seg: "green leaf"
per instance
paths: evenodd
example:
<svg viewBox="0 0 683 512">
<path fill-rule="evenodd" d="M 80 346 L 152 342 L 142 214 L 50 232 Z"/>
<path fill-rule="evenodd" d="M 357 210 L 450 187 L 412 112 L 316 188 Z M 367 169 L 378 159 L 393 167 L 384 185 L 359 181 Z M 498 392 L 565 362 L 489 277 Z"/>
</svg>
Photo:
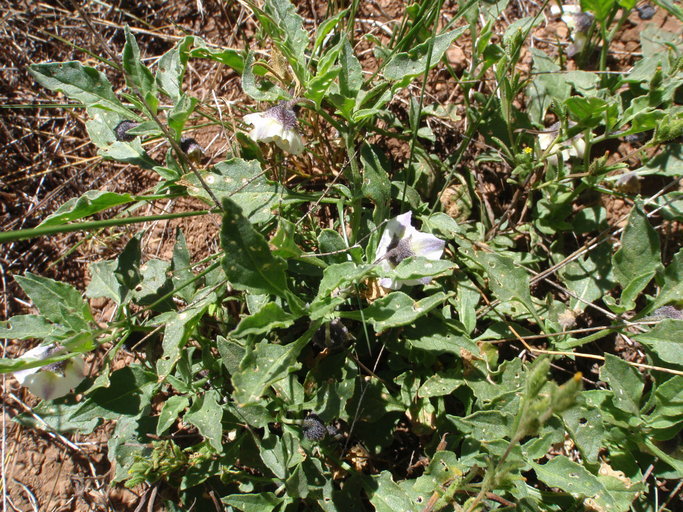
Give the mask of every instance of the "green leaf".
<svg viewBox="0 0 683 512">
<path fill-rule="evenodd" d="M 91 278 L 86 289 L 86 296 L 90 298 L 98 298 L 105 297 L 111 299 L 118 305 L 122 304 L 126 295 L 126 291 L 122 285 L 118 280 L 115 273 L 117 266 L 117 260 L 110 260 L 91 263 L 89 267 L 89 271 Z"/>
<path fill-rule="evenodd" d="M 661 360 L 678 366 L 683 368 L 683 321 L 670 319 L 664 319 L 648 332 L 637 334 L 635 339 L 657 355 Z"/>
<path fill-rule="evenodd" d="M 478 411 L 464 418 L 448 415 L 448 419 L 452 422 L 459 431 L 472 437 L 481 442 L 490 442 L 501 439 L 505 439 L 509 437 L 513 419 L 512 414 L 498 410 L 491 410 L 487 411 Z"/>
<path fill-rule="evenodd" d="M 437 396 L 442 396 L 449 395 L 458 388 L 464 384 L 463 374 L 461 370 L 452 369 L 439 372 L 436 374 L 429 377 L 420 387 L 418 396 L 422 398 L 427 398 Z"/>
<path fill-rule="evenodd" d="M 163 55 L 159 61 L 155 78 L 157 84 L 161 90 L 173 100 L 174 104 L 180 99 L 182 92 L 182 84 L 190 49 L 195 41 L 195 36 L 187 36 L 182 39 L 170 50 Z"/>
<path fill-rule="evenodd" d="M 609 105 L 606 101 L 596 97 L 586 97 L 573 96 L 565 100 L 565 104 L 572 118 L 583 126 L 588 127 L 595 127 L 602 121 L 603 113 Z"/>
<path fill-rule="evenodd" d="M 441 291 L 418 301 L 414 300 L 403 292 L 393 292 L 388 295 L 376 301 L 362 311 L 339 312 L 340 317 L 354 319 L 360 321 L 369 321 L 378 333 L 390 328 L 410 324 L 444 302 L 448 296 Z"/>
<path fill-rule="evenodd" d="M 276 41 L 280 50 L 290 59 L 290 63 L 295 67 L 299 66 L 303 68 L 306 64 L 305 53 L 308 47 L 309 41 L 308 34 L 303 28 L 303 18 L 297 14 L 295 7 L 287 0 L 266 0 L 263 10 L 267 13 L 274 24 L 269 24 L 269 31 L 271 35 Z"/>
<path fill-rule="evenodd" d="M 86 398 L 82 405 L 71 416 L 70 421 L 85 421 L 95 418 L 118 420 L 123 416 L 136 417 L 144 413 L 151 400 L 154 391 L 157 386 L 157 377 L 154 373 L 144 370 L 138 365 L 133 364 L 115 371 L 111 374 L 109 387 L 103 388 L 98 388 Z"/>
<path fill-rule="evenodd" d="M 37 405 L 32 407 L 32 414 L 26 413 L 22 413 L 14 417 L 13 420 L 26 427 L 38 430 L 44 430 L 53 431 L 61 433 L 77 433 L 83 435 L 90 434 L 96 428 L 99 423 L 99 418 L 95 418 L 85 421 L 72 421 L 70 417 L 75 409 L 79 407 L 81 403 L 76 403 L 74 396 L 51 401 L 42 401 Z"/>
<path fill-rule="evenodd" d="M 399 511 L 404 512 L 417 511 L 418 509 L 412 502 L 409 496 L 402 490 L 400 486 L 393 481 L 391 474 L 387 471 L 383 471 L 380 474 L 372 477 L 372 481 L 366 483 L 365 488 L 371 503 L 374 507 L 376 512 L 394 512 Z"/>
<path fill-rule="evenodd" d="M 683 175 L 683 144 L 673 142 L 664 146 L 660 152 L 643 166 L 635 171 L 639 176 L 653 174 L 665 176 L 671 176 L 675 177 Z"/>
<path fill-rule="evenodd" d="M 303 348 L 310 340 L 317 327 L 308 330 L 297 340 L 284 346 L 270 343 L 266 341 L 257 343 L 253 351 L 247 353 L 241 363 L 239 372 L 232 375 L 233 384 L 235 389 L 234 394 L 235 398 L 239 404 L 244 405 L 256 403 L 270 385 L 286 377 L 291 372 L 297 370 L 300 366 L 296 359 Z"/>
<path fill-rule="evenodd" d="M 275 101 L 287 98 L 289 96 L 284 90 L 265 79 L 257 82 L 254 72 L 254 58 L 251 51 L 247 56 L 244 66 L 244 70 L 242 76 L 242 88 L 245 93 L 257 101 Z"/>
<path fill-rule="evenodd" d="M 169 274 L 169 270 L 171 266 L 170 262 L 156 259 L 151 259 L 140 267 L 142 280 L 138 283 L 133 292 L 133 297 L 136 303 L 143 305 L 150 305 L 156 303 L 161 297 L 166 295 L 172 291 L 173 285 Z M 158 311 L 172 310 L 175 307 L 169 297 L 161 303 L 155 305 L 154 309 Z"/>
<path fill-rule="evenodd" d="M 216 298 L 211 294 L 204 297 L 201 301 L 197 302 L 191 307 L 179 313 L 170 313 L 170 318 L 165 321 L 164 335 L 162 340 L 163 356 L 157 360 L 156 367 L 160 380 L 165 379 L 172 371 L 181 356 L 181 350 L 188 341 L 190 336 L 205 313 L 210 304 Z"/>
<path fill-rule="evenodd" d="M 352 46 L 347 39 L 344 39 L 341 48 L 339 63 L 340 63 L 339 84 L 339 89 L 341 94 L 349 98 L 355 98 L 363 83 L 362 69 L 360 63 L 354 54 Z"/>
<path fill-rule="evenodd" d="M 39 227 L 58 225 L 67 223 L 74 220 L 80 219 L 107 209 L 134 201 L 134 197 L 129 194 L 120 194 L 112 192 L 93 190 L 85 192 L 80 198 L 73 198 L 69 200 L 61 206 L 52 214 L 39 224 Z"/>
<path fill-rule="evenodd" d="M 221 357 L 221 361 L 230 374 L 233 374 L 239 371 L 240 364 L 246 352 L 245 348 L 232 339 L 228 339 L 222 336 L 218 336 L 216 340 L 218 350 Z"/>
<path fill-rule="evenodd" d="M 40 315 L 18 315 L 10 318 L 4 322 L 0 322 L 0 338 L 6 338 L 14 340 L 21 340 L 34 338 L 43 339 L 47 338 L 57 330 L 57 326 L 51 323 L 44 317 Z"/>
<path fill-rule="evenodd" d="M 284 431 L 281 437 L 268 432 L 261 441 L 261 445 L 260 456 L 264 463 L 273 473 L 277 478 L 284 481 L 290 473 L 289 469 L 303 461 L 303 455 L 299 450 L 299 442 L 288 431 Z"/>
<path fill-rule="evenodd" d="M 229 198 L 242 208 L 243 215 L 256 225 L 269 221 L 273 216 L 272 210 L 282 203 L 287 201 L 288 191 L 279 184 L 268 180 L 262 171 L 257 160 L 246 161 L 238 158 L 224 161 L 207 171 L 201 173 L 202 177 L 219 201 Z M 191 174 L 184 177 L 191 186 L 187 189 L 191 196 L 199 197 L 213 206 L 213 201 L 208 195 L 195 176 Z"/>
<path fill-rule="evenodd" d="M 186 123 L 199 101 L 197 98 L 191 97 L 185 94 L 181 94 L 173 108 L 168 115 L 168 124 L 175 134 L 178 141 L 182 135 Z"/>
<path fill-rule="evenodd" d="M 284 218 L 279 218 L 277 230 L 270 240 L 271 245 L 275 247 L 274 254 L 284 258 L 294 258 L 300 256 L 303 252 L 295 242 L 295 237 L 297 233 L 298 226 Z"/>
<path fill-rule="evenodd" d="M 605 20 L 616 3 L 615 0 L 581 0 L 581 8 L 585 11 L 591 12 L 595 15 L 596 21 L 601 22 Z"/>
<path fill-rule="evenodd" d="M 29 69 L 32 76 L 43 86 L 54 91 L 60 91 L 70 98 L 78 101 L 89 107 L 99 104 L 103 109 L 119 113 L 125 119 L 137 119 L 137 115 L 132 111 L 122 105 L 114 93 L 111 85 L 104 74 L 91 67 L 83 67 L 80 62 L 65 62 L 63 63 L 47 63 L 31 65 Z"/>
<path fill-rule="evenodd" d="M 56 323 L 68 324 L 73 321 L 79 324 L 86 324 L 93 321 L 88 304 L 83 300 L 79 291 L 67 284 L 27 272 L 24 276 L 15 276 L 15 279 L 43 316 L 49 320 Z"/>
<path fill-rule="evenodd" d="M 116 141 L 105 148 L 100 148 L 98 152 L 103 158 L 131 164 L 139 166 L 145 169 L 152 170 L 158 165 L 145 151 L 139 138 L 137 138 L 130 142 Z"/>
<path fill-rule="evenodd" d="M 267 333 L 279 328 L 287 328 L 293 324 L 298 316 L 285 312 L 275 301 L 267 304 L 255 314 L 246 317 L 242 319 L 236 329 L 229 334 L 234 337 L 241 337 L 258 334 Z"/>
<path fill-rule="evenodd" d="M 175 395 L 168 398 L 164 403 L 159 416 L 156 431 L 157 435 L 161 436 L 175 423 L 179 416 L 188 406 L 190 402 L 188 397 L 183 395 Z"/>
<path fill-rule="evenodd" d="M 532 47 L 530 51 L 533 57 L 533 71 L 537 73 L 527 89 L 526 93 L 529 98 L 529 112 L 531 120 L 538 123 L 542 123 L 547 110 L 553 102 L 563 102 L 568 98 L 571 92 L 571 87 L 562 74 L 560 66 L 555 63 L 555 59 L 549 56 L 541 50 Z"/>
<path fill-rule="evenodd" d="M 605 363 L 600 371 L 600 378 L 609 384 L 614 393 L 613 400 L 615 406 L 627 413 L 636 416 L 640 416 L 640 405 L 641 397 L 644 385 L 640 374 L 638 370 L 629 365 L 620 358 L 610 354 L 605 354 Z"/>
<path fill-rule="evenodd" d="M 142 62 L 140 51 L 134 36 L 132 34 L 127 24 L 124 28 L 125 38 L 126 42 L 123 49 L 122 58 L 123 67 L 126 73 L 126 80 L 130 88 L 135 91 L 140 93 L 145 99 L 152 112 L 156 114 L 156 108 L 158 101 L 156 98 L 156 83 L 152 73 Z"/>
<path fill-rule="evenodd" d="M 273 492 L 264 492 L 256 494 L 234 494 L 223 497 L 221 501 L 227 505 L 234 507 L 239 510 L 245 512 L 262 512 L 266 510 L 275 511 L 283 503 L 284 499 L 276 496 Z"/>
<path fill-rule="evenodd" d="M 389 215 L 388 207 L 391 200 L 391 183 L 388 177 L 388 171 L 390 168 L 390 164 L 379 148 L 375 146 L 367 144 L 363 144 L 361 148 L 361 161 L 363 165 L 363 180 L 361 189 L 364 196 L 370 199 L 376 205 L 375 212 L 373 216 L 374 221 L 378 223 L 386 219 Z"/>
<path fill-rule="evenodd" d="M 347 261 L 342 263 L 330 265 L 323 272 L 323 277 L 320 282 L 318 292 L 315 301 L 319 301 L 337 293 L 342 289 L 351 284 L 360 282 L 363 279 L 374 269 L 374 265 L 358 265 L 353 262 Z"/>
<path fill-rule="evenodd" d="M 405 280 L 412 280 L 424 277 L 431 277 L 441 275 L 449 275 L 456 266 L 454 263 L 446 260 L 439 260 L 435 261 L 422 257 L 409 257 L 400 262 L 399 265 L 386 274 L 386 276 L 400 281 Z"/>
<path fill-rule="evenodd" d="M 621 248 L 613 255 L 614 272 L 616 279 L 624 289 L 633 283 L 630 290 L 629 297 L 635 297 L 648 283 L 660 266 L 660 247 L 659 236 L 653 228 L 640 207 L 636 206 L 632 210 L 629 216 L 628 223 L 621 237 Z"/>
<path fill-rule="evenodd" d="M 578 258 L 567 265 L 559 272 L 564 284 L 577 298 L 570 297 L 568 305 L 569 309 L 579 312 L 585 310 L 587 305 L 607 294 L 609 290 L 613 288 L 614 284 L 611 280 L 612 270 L 610 259 L 610 249 L 605 243 L 590 252 L 584 257 Z"/>
<path fill-rule="evenodd" d="M 190 50 L 189 56 L 193 58 L 204 58 L 216 61 L 228 66 L 236 71 L 237 73 L 242 74 L 244 70 L 244 59 L 241 51 L 228 48 L 208 48 L 205 41 L 202 38 L 194 36 L 195 49 Z"/>
<path fill-rule="evenodd" d="M 224 215 L 221 233 L 221 243 L 226 252 L 226 256 L 223 261 L 223 267 L 233 287 L 240 290 L 245 290 L 257 294 L 272 294 L 282 297 L 288 296 L 288 289 L 285 271 L 286 265 L 282 259 L 271 254 L 268 244 L 262 235 L 256 231 L 252 225 L 242 213 L 241 209 L 236 203 L 229 199 L 223 199 L 223 206 Z"/>
<path fill-rule="evenodd" d="M 561 414 L 565 426 L 585 460 L 590 463 L 596 463 L 601 449 L 604 445 L 605 430 L 603 426 L 603 422 L 601 413 L 599 409 L 593 408 L 584 403 L 568 409 Z"/>
<path fill-rule="evenodd" d="M 515 42 L 518 38 L 522 38 L 526 36 L 530 30 L 537 26 L 541 23 L 542 19 L 537 16 L 529 16 L 523 18 L 517 19 L 508 26 L 503 36 L 503 43 L 508 46 Z"/>
<path fill-rule="evenodd" d="M 219 404 L 220 396 L 216 390 L 209 390 L 203 395 L 196 399 L 188 411 L 184 416 L 184 421 L 196 426 L 202 436 L 209 441 L 210 445 L 219 453 L 223 452 L 222 439 L 222 424 L 223 410 Z"/>
<path fill-rule="evenodd" d="M 399 80 L 404 82 L 413 78 L 425 72 L 428 60 L 431 68 L 437 65 L 445 52 L 453 41 L 468 29 L 464 26 L 452 31 L 436 36 L 433 42 L 429 41 L 416 46 L 409 52 L 400 52 L 396 54 L 388 61 L 384 67 L 384 75 L 387 80 Z M 433 43 L 432 51 L 430 56 L 429 49 Z"/>
<path fill-rule="evenodd" d="M 130 239 L 117 259 L 115 260 L 116 264 L 114 272 L 116 279 L 121 285 L 119 292 L 123 298 L 120 303 L 126 303 L 131 299 L 134 288 L 138 285 L 142 278 L 139 268 L 141 256 L 141 235 L 138 234 Z M 108 277 L 106 282 L 110 283 Z"/>
<path fill-rule="evenodd" d="M 527 311 L 535 317 L 537 316 L 535 307 L 531 299 L 528 273 L 517 265 L 511 258 L 494 253 L 483 253 L 477 253 L 476 258 L 479 264 L 481 264 L 489 280 L 489 285 L 491 290 L 496 297 L 503 302 L 511 302 L 515 301 L 519 302 L 526 307 Z"/>
<path fill-rule="evenodd" d="M 636 497 L 641 485 L 636 484 L 630 486 L 626 483 L 612 476 L 597 477 L 582 466 L 562 455 L 558 455 L 543 465 L 530 462 L 540 480 L 550 487 L 556 487 L 568 493 L 578 499 L 590 499 L 591 508 L 601 511 L 622 512 L 628 511 L 632 502 Z"/>
<path fill-rule="evenodd" d="M 192 270 L 191 257 L 187 247 L 185 236 L 180 228 L 176 229 L 176 242 L 174 246 L 171 269 L 173 286 L 177 296 L 181 297 L 187 304 L 191 301 L 196 291 L 197 284 Z"/>
</svg>

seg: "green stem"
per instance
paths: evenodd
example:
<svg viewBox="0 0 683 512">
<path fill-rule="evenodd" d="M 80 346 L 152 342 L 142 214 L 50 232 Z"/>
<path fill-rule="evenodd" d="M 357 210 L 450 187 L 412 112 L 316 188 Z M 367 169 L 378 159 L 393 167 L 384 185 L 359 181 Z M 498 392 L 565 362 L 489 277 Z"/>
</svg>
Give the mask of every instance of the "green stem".
<svg viewBox="0 0 683 512">
<path fill-rule="evenodd" d="M 211 210 L 203 210 L 199 211 L 185 212 L 137 217 L 130 217 L 122 219 L 109 219 L 67 224 L 56 226 L 38 227 L 13 231 L 4 232 L 0 232 L 0 243 L 5 243 L 20 240 L 62 233 L 81 231 L 87 231 L 107 227 L 147 222 L 151 221 L 181 218 L 209 214 Z"/>
</svg>

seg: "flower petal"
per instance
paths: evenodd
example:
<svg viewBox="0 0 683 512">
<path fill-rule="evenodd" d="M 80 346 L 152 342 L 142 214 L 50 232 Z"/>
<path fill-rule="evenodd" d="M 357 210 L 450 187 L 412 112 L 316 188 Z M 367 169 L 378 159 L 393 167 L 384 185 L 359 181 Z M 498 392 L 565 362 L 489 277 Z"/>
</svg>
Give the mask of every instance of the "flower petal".
<svg viewBox="0 0 683 512">
<path fill-rule="evenodd" d="M 410 245 L 412 250 L 416 256 L 421 256 L 431 260 L 439 260 L 442 256 L 445 245 L 445 241 L 442 240 L 431 234 L 417 231 L 410 237 Z"/>
<path fill-rule="evenodd" d="M 393 240 L 405 238 L 415 231 L 411 224 L 412 211 L 409 211 L 388 221 L 376 250 L 375 261 L 379 260 L 385 256 Z"/>
</svg>

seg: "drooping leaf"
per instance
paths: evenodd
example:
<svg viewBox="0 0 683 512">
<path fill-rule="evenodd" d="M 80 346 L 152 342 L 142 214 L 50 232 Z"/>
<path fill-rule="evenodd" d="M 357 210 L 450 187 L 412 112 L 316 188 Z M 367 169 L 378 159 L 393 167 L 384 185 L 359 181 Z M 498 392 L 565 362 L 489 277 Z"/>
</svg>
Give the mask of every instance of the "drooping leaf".
<svg viewBox="0 0 683 512">
<path fill-rule="evenodd" d="M 71 321 L 80 324 L 86 324 L 93 321 L 89 306 L 82 298 L 80 292 L 68 284 L 33 274 L 29 272 L 22 276 L 16 276 L 15 279 L 30 298 L 35 306 L 45 318 L 53 322 L 68 325 Z"/>
<path fill-rule="evenodd" d="M 621 299 L 622 304 L 630 308 L 634 300 L 654 276 L 661 264 L 659 235 L 652 227 L 643 211 L 638 207 L 634 207 L 629 216 L 628 223 L 622 235 L 621 242 L 621 248 L 613 255 L 614 273 L 615 277 L 624 290 Z"/>
<path fill-rule="evenodd" d="M 261 512 L 265 510 L 276 510 L 283 503 L 284 499 L 271 492 L 262 492 L 264 493 L 241 494 L 232 494 L 221 498 L 222 502 L 243 512 Z"/>
<path fill-rule="evenodd" d="M 16 340 L 21 340 L 33 338 L 45 339 L 60 328 L 47 320 L 44 316 L 38 315 L 17 315 L 10 318 L 6 321 L 0 323 L 0 338 L 4 338 Z"/>
<path fill-rule="evenodd" d="M 404 511 L 408 512 L 417 510 L 407 494 L 393 480 L 391 474 L 387 470 L 372 478 L 372 485 L 366 485 L 365 488 L 371 502 L 377 512 L 387 512 Z"/>
<path fill-rule="evenodd" d="M 152 372 L 144 370 L 139 365 L 130 365 L 111 373 L 110 384 L 107 388 L 98 388 L 86 398 L 82 405 L 74 412 L 70 419 L 74 421 L 86 421 L 93 418 L 98 418 L 118 420 L 123 416 L 136 417 L 142 414 L 150 403 L 153 392 L 157 385 L 157 376 Z"/>
<path fill-rule="evenodd" d="M 72 198 L 59 207 L 56 211 L 39 224 L 39 227 L 58 225 L 67 223 L 71 221 L 83 218 L 113 207 L 132 202 L 135 199 L 129 194 L 120 194 L 112 192 L 93 190 L 85 192 L 80 198 Z"/>
<path fill-rule="evenodd" d="M 428 61 L 429 61 L 430 68 L 438 64 L 446 50 L 455 39 L 464 33 L 467 27 L 461 27 L 452 31 L 436 36 L 433 42 L 429 41 L 416 46 L 409 52 L 401 52 L 394 55 L 391 59 L 384 67 L 384 74 L 387 80 L 409 80 L 425 72 Z"/>
<path fill-rule="evenodd" d="M 159 416 L 156 431 L 157 435 L 162 435 L 173 425 L 180 415 L 189 405 L 189 398 L 184 395 L 175 395 L 168 398 L 164 403 Z"/>
<path fill-rule="evenodd" d="M 174 246 L 172 261 L 172 277 L 173 287 L 177 295 L 182 298 L 185 302 L 189 303 L 194 295 L 196 290 L 197 285 L 191 265 L 191 257 L 187 247 L 185 236 L 179 227 L 176 232 L 176 242 Z"/>
<path fill-rule="evenodd" d="M 242 319 L 234 331 L 229 334 L 234 337 L 239 337 L 270 332 L 276 329 L 289 327 L 296 320 L 296 315 L 286 312 L 276 303 L 272 302 L 265 305 L 262 309 L 255 313 Z"/>
<path fill-rule="evenodd" d="M 163 55 L 159 61 L 155 80 L 160 89 L 172 99 L 175 104 L 178 101 L 182 93 L 182 84 L 190 49 L 195 42 L 194 36 L 187 36 L 182 39 L 170 50 Z"/>
<path fill-rule="evenodd" d="M 224 213 L 221 235 L 221 242 L 227 256 L 223 259 L 223 267 L 231 283 L 236 289 L 244 290 L 258 294 L 272 294 L 282 297 L 288 296 L 288 288 L 285 270 L 287 265 L 281 258 L 273 256 L 265 239 L 253 226 L 243 214 L 242 210 L 236 203 L 229 199 L 223 199 L 223 206 Z"/>
<path fill-rule="evenodd" d="M 63 92 L 68 97 L 76 100 L 88 107 L 98 105 L 107 110 L 113 111 L 123 116 L 124 119 L 137 119 L 138 117 L 134 112 L 123 106 L 114 93 L 111 85 L 104 74 L 93 68 L 84 66 L 79 62 L 65 62 L 61 63 L 47 63 L 30 65 L 29 70 L 33 77 L 42 85 L 50 90 Z"/>
<path fill-rule="evenodd" d="M 300 365 L 295 361 L 303 347 L 310 341 L 315 329 L 309 329 L 297 340 L 286 345 L 278 345 L 263 341 L 257 344 L 253 351 L 247 353 L 241 363 L 239 372 L 232 375 L 233 382 L 235 389 L 234 396 L 238 403 L 245 405 L 256 403 L 270 385 L 286 377 L 289 373 L 298 369 Z"/>
<path fill-rule="evenodd" d="M 640 402 L 644 384 L 638 371 L 620 358 L 611 354 L 605 354 L 605 363 L 600 372 L 600 379 L 609 383 L 614 393 L 613 401 L 616 406 L 625 412 L 636 416 L 640 416 Z"/>
<path fill-rule="evenodd" d="M 156 84 L 152 72 L 143 64 L 137 42 L 127 24 L 124 28 L 125 38 L 126 42 L 123 49 L 122 58 L 123 67 L 126 73 L 126 79 L 129 87 L 137 94 L 141 94 L 147 105 L 155 115 L 158 102 L 156 96 Z"/>
<path fill-rule="evenodd" d="M 210 445 L 219 453 L 223 452 L 222 439 L 222 435 L 223 429 L 221 421 L 223 414 L 223 410 L 219 403 L 220 398 L 217 391 L 213 390 L 209 390 L 200 397 L 196 399 L 184 417 L 184 421 L 196 426 L 202 436 L 209 441 Z"/>
<path fill-rule="evenodd" d="M 668 363 L 683 367 L 683 321 L 672 319 L 664 319 L 648 332 L 637 334 L 634 338 L 650 350 L 657 354 L 659 358 Z"/>
<path fill-rule="evenodd" d="M 264 175 L 258 161 L 254 160 L 231 159 L 220 163 L 207 171 L 201 173 L 202 177 L 219 201 L 229 198 L 233 201 L 242 209 L 243 215 L 253 223 L 258 224 L 269 221 L 273 216 L 272 210 L 279 204 L 288 202 L 288 191 L 280 185 L 267 179 Z M 193 174 L 184 177 L 191 185 L 188 190 L 191 195 L 201 198 L 209 204 L 214 205 L 212 200 Z"/>
<path fill-rule="evenodd" d="M 402 292 L 393 292 L 388 295 L 375 301 L 361 312 L 340 312 L 341 318 L 351 318 L 360 321 L 370 321 L 378 333 L 390 328 L 410 324 L 444 302 L 448 296 L 444 292 L 439 292 L 417 301 Z"/>
</svg>

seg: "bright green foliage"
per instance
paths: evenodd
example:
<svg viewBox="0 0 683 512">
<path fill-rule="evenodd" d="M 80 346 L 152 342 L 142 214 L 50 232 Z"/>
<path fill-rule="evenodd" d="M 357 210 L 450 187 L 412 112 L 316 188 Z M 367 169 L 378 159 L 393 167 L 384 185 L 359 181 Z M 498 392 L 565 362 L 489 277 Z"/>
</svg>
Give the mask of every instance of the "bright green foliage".
<svg viewBox="0 0 683 512">
<path fill-rule="evenodd" d="M 405 6 L 400 22 L 367 31 L 355 1 L 342 10 L 332 1 L 326 17 L 311 25 L 298 4 L 287 0 L 245 1 L 257 29 L 243 49 L 211 47 L 199 37 L 187 36 L 154 61 L 126 27 L 120 64 L 107 73 L 75 62 L 36 64 L 30 69 L 39 84 L 84 105 L 90 137 L 102 157 L 156 171 L 160 180 L 151 196 L 93 190 L 64 204 L 40 226 L 67 229 L 101 215 L 126 214 L 157 199 L 198 198 L 213 209 L 204 234 L 216 252 L 199 262 L 179 228 L 169 258 L 147 256 L 147 229 L 131 237 L 117 258 L 92 262 L 85 297 L 112 303 L 110 323 L 97 323 L 79 289 L 32 273 L 15 277 L 35 310 L 0 323 L 0 337 L 62 344 L 68 352 L 46 361 L 52 363 L 106 344 L 111 349 L 78 394 L 34 408 L 50 429 L 90 433 L 104 419 L 114 422 L 108 456 L 116 465 L 115 480 L 130 486 L 163 482 L 177 492 L 176 510 L 212 508 L 209 492 L 232 511 L 295 510 L 512 510 L 652 510 L 656 482 L 683 477 L 679 439 L 683 428 L 682 253 L 675 225 L 683 220 L 683 199 L 674 180 L 683 176 L 681 133 L 682 44 L 679 36 L 648 25 L 641 32 L 643 55 L 626 74 L 605 73 L 610 45 L 621 30 L 632 0 L 582 0 L 581 6 L 596 16 L 586 45 L 568 71 L 565 51 L 529 47 L 530 34 L 545 21 L 537 8 L 504 26 L 516 3 L 472 0 L 456 7 L 423 0 Z M 190 59 L 209 59 L 240 73 L 243 92 L 266 110 L 280 100 L 297 100 L 304 155 L 287 155 L 240 132 L 238 104 L 228 116 L 190 94 L 183 79 Z M 418 233 L 446 242 L 441 260 L 408 253 L 397 235 L 381 269 L 376 252 L 389 220 L 411 209 Z M 228 157 L 190 162 L 170 146 L 162 159 L 148 148 L 151 141 L 179 142 L 203 122 L 229 137 Z M 634 134 L 642 137 L 625 164 L 603 155 Z M 139 122 L 128 141 L 116 139 L 115 128 L 123 119 Z M 2 358 L 2 373 L 44 364 Z M 379 278 L 426 282 L 383 291 Z M 121 368 L 114 360 L 123 347 L 136 353 L 136 362 Z M 43 428 L 33 415 L 18 416 L 22 425 Z M 124 88 L 115 90 L 107 78 L 115 73 Z M 456 46 L 464 50 L 466 65 L 458 67 Z M 431 90 L 434 80 L 454 90 Z M 615 213 L 617 200 L 630 209 Z M 657 2 L 677 14 L 671 2 Z"/>
</svg>

